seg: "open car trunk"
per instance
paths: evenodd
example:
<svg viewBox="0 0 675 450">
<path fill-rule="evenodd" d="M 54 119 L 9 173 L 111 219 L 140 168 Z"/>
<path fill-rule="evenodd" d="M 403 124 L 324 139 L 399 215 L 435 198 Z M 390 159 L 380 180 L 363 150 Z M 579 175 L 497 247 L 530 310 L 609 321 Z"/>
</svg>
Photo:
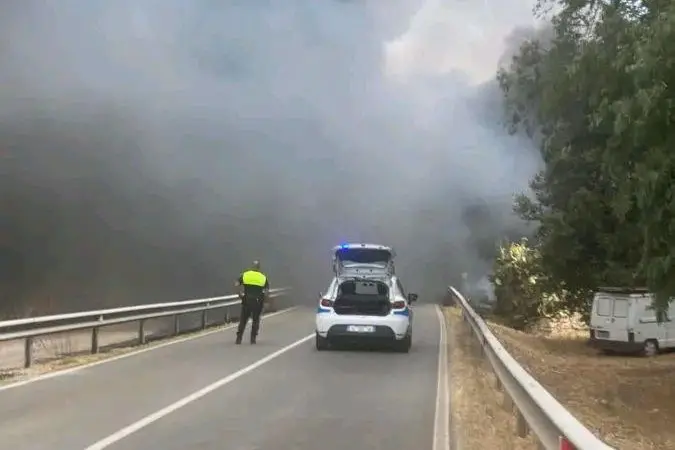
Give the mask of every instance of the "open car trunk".
<svg viewBox="0 0 675 450">
<path fill-rule="evenodd" d="M 341 315 L 359 315 L 382 316 L 388 315 L 391 309 L 391 304 L 389 300 L 389 289 L 387 285 L 381 281 L 367 280 L 349 280 L 341 283 L 338 289 L 338 294 L 333 306 L 335 313 Z"/>
<path fill-rule="evenodd" d="M 358 273 L 358 270 L 372 272 L 385 272 L 392 267 L 393 253 L 388 249 L 383 247 L 379 248 L 352 246 L 339 248 L 335 251 L 334 260 L 335 263 L 334 270 L 336 274 L 348 272 Z"/>
</svg>

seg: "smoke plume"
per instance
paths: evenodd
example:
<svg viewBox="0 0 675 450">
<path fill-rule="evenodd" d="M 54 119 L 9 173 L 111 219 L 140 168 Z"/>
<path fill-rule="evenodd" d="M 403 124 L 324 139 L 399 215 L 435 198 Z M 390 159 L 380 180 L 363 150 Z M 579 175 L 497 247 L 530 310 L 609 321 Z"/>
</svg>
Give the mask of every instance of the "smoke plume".
<svg viewBox="0 0 675 450">
<path fill-rule="evenodd" d="M 2 301 L 8 309 L 31 307 L 63 310 L 204 296 L 231 291 L 234 278 L 252 259 L 260 259 L 274 286 L 295 285 L 298 302 L 312 301 L 330 279 L 330 247 L 345 240 L 392 244 L 398 251 L 398 269 L 406 288 L 430 298 L 465 272 L 481 274 L 490 268 L 485 243 L 522 226 L 511 214 L 512 194 L 523 189 L 540 162 L 526 139 L 506 136 L 500 123 L 500 93 L 492 80 L 507 36 L 513 27 L 531 23 L 530 1 L 514 0 L 487 3 L 452 0 L 325 1 L 289 0 L 114 0 L 24 0 L 0 6 L 0 252 Z"/>
</svg>

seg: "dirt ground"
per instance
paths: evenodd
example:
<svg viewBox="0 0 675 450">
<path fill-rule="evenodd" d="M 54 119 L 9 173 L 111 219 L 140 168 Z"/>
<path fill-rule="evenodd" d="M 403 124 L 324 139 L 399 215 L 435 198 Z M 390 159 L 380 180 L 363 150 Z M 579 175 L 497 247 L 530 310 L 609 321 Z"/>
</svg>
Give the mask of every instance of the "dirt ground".
<svg viewBox="0 0 675 450">
<path fill-rule="evenodd" d="M 455 450 L 477 450 L 481 449 L 500 450 L 537 450 L 537 443 L 533 437 L 519 438 L 516 434 L 515 416 L 511 410 L 505 407 L 503 396 L 495 387 L 495 378 L 487 363 L 476 352 L 476 347 L 472 346 L 473 339 L 467 325 L 462 321 L 459 308 L 443 308 L 448 324 L 450 381 L 451 387 L 451 429 Z"/>
<path fill-rule="evenodd" d="M 631 356 L 606 356 L 587 346 L 587 333 L 571 332 L 565 336 L 547 337 L 531 335 L 489 322 L 489 326 L 511 354 L 575 416 L 607 443 L 620 450 L 675 449 L 675 354 L 664 354 L 651 358 Z M 480 447 L 467 446 L 463 448 L 471 449 Z"/>
</svg>

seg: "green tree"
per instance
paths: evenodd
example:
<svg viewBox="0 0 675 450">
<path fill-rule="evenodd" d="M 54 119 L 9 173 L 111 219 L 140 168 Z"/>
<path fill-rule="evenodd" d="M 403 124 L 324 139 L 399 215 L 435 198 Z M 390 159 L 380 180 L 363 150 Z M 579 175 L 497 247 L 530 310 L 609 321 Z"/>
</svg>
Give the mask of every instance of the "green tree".
<svg viewBox="0 0 675 450">
<path fill-rule="evenodd" d="M 616 65 L 624 70 L 625 76 L 630 79 L 630 87 L 623 97 L 615 99 L 607 108 L 615 111 L 614 138 L 607 146 L 606 171 L 622 192 L 631 193 L 642 233 L 643 245 L 641 249 L 640 272 L 645 278 L 650 289 L 656 293 L 656 306 L 663 311 L 675 293 L 675 193 L 673 187 L 675 179 L 675 155 L 673 151 L 675 140 L 674 120 L 675 114 L 675 93 L 672 86 L 675 81 L 675 49 L 672 44 L 675 40 L 675 3 L 660 1 L 642 2 L 643 7 L 635 17 L 627 37 L 632 45 L 622 45 L 619 50 Z M 621 218 L 626 217 L 625 210 L 619 202 L 614 206 Z"/>
<path fill-rule="evenodd" d="M 554 36 L 550 43 L 533 40 L 525 42 L 509 66 L 497 73 L 505 97 L 506 115 L 512 131 L 523 130 L 538 141 L 545 167 L 531 182 L 532 196 L 519 196 L 516 207 L 521 216 L 538 224 L 536 244 L 541 256 L 541 266 L 559 290 L 571 293 L 566 298 L 570 309 L 586 309 L 591 290 L 603 285 L 647 285 L 657 293 L 657 306 L 664 307 L 675 292 L 675 220 L 675 196 L 671 187 L 675 172 L 675 161 L 668 150 L 672 141 L 673 84 L 675 53 L 672 43 L 675 36 L 675 7 L 664 1 L 639 2 L 611 1 L 559 1 L 560 12 L 552 17 Z"/>
</svg>

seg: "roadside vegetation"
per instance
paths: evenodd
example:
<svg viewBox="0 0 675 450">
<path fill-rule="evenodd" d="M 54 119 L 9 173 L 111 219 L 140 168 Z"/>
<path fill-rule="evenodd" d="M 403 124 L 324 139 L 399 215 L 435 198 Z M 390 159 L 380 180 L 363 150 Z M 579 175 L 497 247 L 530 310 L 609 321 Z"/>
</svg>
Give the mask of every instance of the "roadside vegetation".
<svg viewBox="0 0 675 450">
<path fill-rule="evenodd" d="M 515 211 L 537 229 L 529 239 L 504 242 L 494 263 L 493 281 L 496 286 L 497 312 L 519 330 L 536 319 L 560 313 L 588 315 L 592 291 L 599 286 L 648 286 L 657 296 L 657 305 L 663 308 L 675 293 L 675 195 L 675 156 L 671 144 L 675 136 L 673 115 L 675 58 L 675 3 L 663 1 L 542 0 L 535 12 L 542 16 L 554 6 L 559 12 L 548 15 L 550 27 L 533 32 L 497 76 L 504 95 L 506 123 L 513 133 L 527 133 L 538 145 L 543 162 L 542 170 L 531 181 L 531 191 L 516 197 Z"/>
<path fill-rule="evenodd" d="M 654 293 L 656 309 L 664 310 L 675 293 L 675 157 L 671 144 L 675 141 L 675 45 L 675 3 L 668 1 L 541 0 L 534 12 L 549 24 L 532 32 L 496 75 L 504 96 L 506 125 L 512 133 L 525 133 L 538 145 L 543 169 L 530 181 L 531 190 L 515 197 L 514 211 L 534 229 L 531 234 L 499 243 L 490 280 L 495 289 L 492 310 L 487 317 L 493 330 L 514 357 L 559 399 L 569 410 L 605 441 L 619 449 L 675 449 L 675 432 L 670 421 L 675 415 L 675 357 L 668 353 L 652 358 L 601 355 L 587 345 L 589 320 L 593 291 L 602 286 L 647 287 Z M 483 378 L 462 381 L 476 387 L 493 375 L 478 373 L 476 367 L 463 376 Z M 456 360 L 467 361 L 459 346 L 453 346 Z M 483 301 L 475 296 L 472 300 L 478 305 Z M 518 448 L 510 444 L 494 448 Z"/>
</svg>

